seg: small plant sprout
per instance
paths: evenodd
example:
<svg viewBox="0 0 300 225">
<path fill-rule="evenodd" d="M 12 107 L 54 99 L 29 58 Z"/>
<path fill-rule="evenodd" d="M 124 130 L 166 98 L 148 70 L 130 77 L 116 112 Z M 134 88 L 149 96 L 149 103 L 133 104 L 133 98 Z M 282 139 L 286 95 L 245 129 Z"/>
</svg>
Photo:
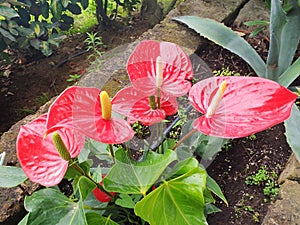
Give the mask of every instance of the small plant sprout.
<svg viewBox="0 0 300 225">
<path fill-rule="evenodd" d="M 105 46 L 102 41 L 102 37 L 100 36 L 96 36 L 98 35 L 96 31 L 96 33 L 90 33 L 88 32 L 86 33 L 88 37 L 83 41 L 88 45 L 87 50 L 87 51 L 91 51 L 91 54 L 87 57 L 90 58 L 95 58 L 101 56 L 102 56 L 103 52 L 99 51 L 100 47 L 105 47 Z"/>
<path fill-rule="evenodd" d="M 232 71 L 227 67 L 228 68 L 223 68 L 220 70 L 214 70 L 213 72 L 214 76 L 240 76 L 240 73 L 238 73 L 234 71 Z"/>
<path fill-rule="evenodd" d="M 67 82 L 74 83 L 78 81 L 81 77 L 81 75 L 77 74 L 73 74 L 69 75 L 69 78 L 67 80 Z"/>
</svg>

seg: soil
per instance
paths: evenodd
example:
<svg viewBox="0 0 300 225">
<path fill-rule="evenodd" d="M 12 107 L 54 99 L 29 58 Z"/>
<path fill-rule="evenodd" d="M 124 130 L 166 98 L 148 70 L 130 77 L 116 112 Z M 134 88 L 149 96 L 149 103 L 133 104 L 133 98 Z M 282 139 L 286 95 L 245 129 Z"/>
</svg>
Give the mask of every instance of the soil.
<svg viewBox="0 0 300 225">
<path fill-rule="evenodd" d="M 248 176 L 256 174 L 263 165 L 266 171 L 273 172 L 278 175 L 284 167 L 291 153 L 284 136 L 284 128 L 281 124 L 247 138 L 232 140 L 228 146 L 218 155 L 208 169 L 208 174 L 217 181 L 229 203 L 229 207 L 217 199 L 216 205 L 223 211 L 209 216 L 207 221 L 212 225 L 225 224 L 243 224 L 252 225 L 261 223 L 267 211 L 268 207 L 275 200 L 263 195 L 263 185 L 246 185 L 245 181 Z M 55 50 L 53 55 L 47 58 L 35 53 L 31 54 L 27 53 L 19 55 L 12 66 L 4 68 L 6 76 L 0 76 L 0 103 L 1 107 L 0 124 L 0 134 L 8 129 L 16 122 L 28 114 L 34 112 L 46 101 L 52 97 L 57 95 L 71 83 L 66 81 L 70 74 L 79 74 L 84 76 L 85 70 L 91 63 L 88 57 L 89 53 L 84 53 L 77 57 L 69 58 L 79 53 L 85 52 L 86 46 L 83 42 L 86 37 L 83 33 L 69 37 Z M 207 63 L 212 70 L 219 70 L 223 68 L 228 68 L 243 75 L 255 75 L 244 61 L 227 51 L 209 42 L 207 47 L 198 51 L 198 55 Z M 136 19 L 131 26 L 116 30 L 111 29 L 100 34 L 106 47 L 99 50 L 105 51 L 117 46 L 134 40 L 145 31 L 151 27 L 142 20 Z M 247 39 L 262 56 L 266 57 L 268 41 L 264 36 L 258 36 L 254 39 Z"/>
</svg>

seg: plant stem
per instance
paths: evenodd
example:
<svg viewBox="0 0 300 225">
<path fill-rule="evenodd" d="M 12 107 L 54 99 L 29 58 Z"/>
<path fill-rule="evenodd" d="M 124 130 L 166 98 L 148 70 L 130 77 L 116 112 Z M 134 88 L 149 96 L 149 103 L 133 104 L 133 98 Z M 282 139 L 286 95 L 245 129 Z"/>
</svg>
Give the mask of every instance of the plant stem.
<svg viewBox="0 0 300 225">
<path fill-rule="evenodd" d="M 91 175 L 86 174 L 84 170 L 81 169 L 83 168 L 81 168 L 72 160 L 70 160 L 71 166 L 83 176 L 87 177 L 87 178 L 95 184 L 96 184 L 97 188 L 98 188 L 103 192 L 105 193 L 112 198 L 114 198 L 114 197 L 111 193 L 106 191 L 101 185 L 93 180 L 90 176 Z"/>
<path fill-rule="evenodd" d="M 115 157 L 113 149 L 113 145 L 111 144 L 109 144 L 109 147 L 110 151 L 114 164 L 117 163 L 115 161 Z"/>
<path fill-rule="evenodd" d="M 172 148 L 172 150 L 174 150 L 182 143 L 193 134 L 198 130 L 194 129 L 192 130 L 188 133 L 175 144 Z"/>
</svg>

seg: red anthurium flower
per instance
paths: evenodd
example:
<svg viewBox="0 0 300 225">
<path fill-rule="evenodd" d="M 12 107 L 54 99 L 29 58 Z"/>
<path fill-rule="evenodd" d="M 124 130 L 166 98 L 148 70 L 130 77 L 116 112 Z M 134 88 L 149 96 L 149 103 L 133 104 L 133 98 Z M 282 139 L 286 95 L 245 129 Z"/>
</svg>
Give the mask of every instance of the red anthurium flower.
<svg viewBox="0 0 300 225">
<path fill-rule="evenodd" d="M 111 197 L 107 194 L 99 189 L 100 188 L 95 188 L 93 191 L 93 193 L 96 199 L 101 202 L 109 202 L 111 199 Z M 110 192 L 110 194 L 114 195 L 117 193 L 113 192 Z M 105 175 L 102 175 L 102 179 L 107 175 L 103 174 Z M 100 183 L 101 187 L 102 185 L 102 180 Z"/>
<path fill-rule="evenodd" d="M 264 130 L 285 120 L 290 116 L 291 108 L 297 96 L 279 84 L 270 80 L 257 77 L 213 77 L 199 82 L 192 87 L 189 94 L 189 99 L 196 110 L 205 115 L 195 120 L 194 124 L 194 128 L 208 135 L 217 136 L 227 138 L 235 138 L 244 137 L 257 132 Z"/>
<path fill-rule="evenodd" d="M 24 171 L 28 178 L 33 181 L 45 186 L 53 186 L 59 183 L 62 179 L 68 167 L 68 161 L 63 159 L 54 145 L 52 138 L 52 134 L 49 134 L 45 139 L 44 136 L 46 129 L 46 123 L 47 115 L 45 114 L 21 127 L 20 131 L 17 138 L 17 156 Z M 85 140 L 83 135 L 76 134 L 73 129 L 67 128 L 61 128 L 58 132 L 69 152 L 71 158 L 77 157 L 84 145 Z"/>
<path fill-rule="evenodd" d="M 193 71 L 191 62 L 189 58 L 181 48 L 175 44 L 167 42 L 159 42 L 151 40 L 147 40 L 141 42 L 135 49 L 128 60 L 127 67 L 127 71 L 133 87 L 144 92 L 149 96 L 157 94 L 157 89 L 166 94 L 176 97 L 182 96 L 188 92 L 191 86 L 191 82 L 193 75 Z"/>
<path fill-rule="evenodd" d="M 178 108 L 177 101 L 175 97 L 167 97 L 161 94 L 160 105 L 160 109 L 157 108 L 157 105 L 151 107 L 151 104 L 149 103 L 149 99 L 145 93 L 140 92 L 136 89 L 132 87 L 126 87 L 119 91 L 112 100 L 113 106 L 113 110 L 116 112 L 126 116 L 129 122 L 133 122 L 138 121 L 142 122 L 144 125 L 148 126 L 152 124 L 160 122 L 165 119 L 166 115 L 172 115 L 176 113 Z M 154 103 L 158 102 L 155 101 L 156 97 L 153 98 Z"/>
<path fill-rule="evenodd" d="M 47 125 L 48 132 L 50 132 L 61 127 L 69 126 L 74 127 L 84 134 L 88 137 L 107 144 L 123 143 L 131 139 L 135 135 L 131 127 L 125 120 L 118 118 L 111 118 L 111 104 L 108 95 L 96 88 L 90 88 L 73 86 L 65 90 L 52 104 L 49 109 Z"/>
</svg>

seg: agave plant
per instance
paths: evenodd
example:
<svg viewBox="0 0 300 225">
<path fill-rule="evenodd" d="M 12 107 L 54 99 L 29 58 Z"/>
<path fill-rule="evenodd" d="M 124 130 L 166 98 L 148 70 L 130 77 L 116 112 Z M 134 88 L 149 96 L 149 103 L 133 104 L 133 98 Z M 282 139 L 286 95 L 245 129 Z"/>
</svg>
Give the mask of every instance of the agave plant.
<svg viewBox="0 0 300 225">
<path fill-rule="evenodd" d="M 232 30 L 221 23 L 207 18 L 202 18 L 195 16 L 182 16 L 173 19 L 177 21 L 187 25 L 187 26 L 206 38 L 236 54 L 247 62 L 253 69 L 258 76 L 275 81 L 288 88 L 294 80 L 300 75 L 300 58 L 294 61 L 294 57 L 298 44 L 300 36 L 300 8 L 297 0 L 288 0 L 283 3 L 279 0 L 271 0 L 270 25 L 270 45 L 268 53 L 267 61 L 265 62 L 248 42 L 241 37 Z M 299 138 L 300 134 L 300 128 L 296 125 L 298 120 L 300 122 L 300 112 L 295 104 L 294 106 L 290 118 L 284 122 L 287 140 L 290 146 L 298 159 L 300 161 L 300 142 Z"/>
</svg>

